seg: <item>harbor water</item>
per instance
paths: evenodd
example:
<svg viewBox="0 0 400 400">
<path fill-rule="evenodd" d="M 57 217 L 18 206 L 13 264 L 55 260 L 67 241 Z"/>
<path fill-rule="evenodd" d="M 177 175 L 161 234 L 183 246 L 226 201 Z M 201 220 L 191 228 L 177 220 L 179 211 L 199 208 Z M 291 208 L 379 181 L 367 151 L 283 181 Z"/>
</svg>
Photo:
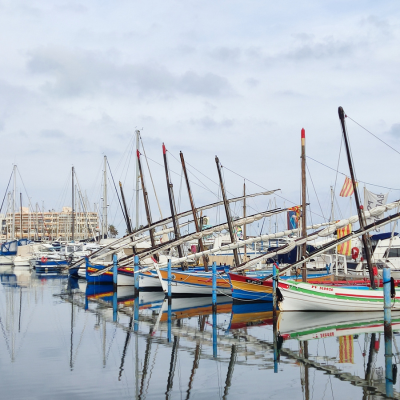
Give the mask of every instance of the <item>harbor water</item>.
<svg viewBox="0 0 400 400">
<path fill-rule="evenodd" d="M 211 297 L 173 298 L 170 304 L 161 292 L 142 292 L 135 297 L 134 287 L 119 287 L 115 293 L 111 285 L 87 285 L 85 280 L 70 279 L 64 275 L 40 275 L 29 270 L 2 266 L 0 273 L 0 363 L 1 397 L 5 399 L 205 399 L 375 399 L 386 398 L 387 382 L 385 378 L 385 345 L 382 313 L 278 313 L 274 321 L 271 303 L 249 303 L 233 304 L 229 296 L 218 296 L 217 307 L 213 309 Z M 400 339 L 400 315 L 392 313 L 394 365 L 400 362 L 397 343 Z M 399 398 L 400 389 L 396 371 L 394 367 L 394 397 Z"/>
</svg>

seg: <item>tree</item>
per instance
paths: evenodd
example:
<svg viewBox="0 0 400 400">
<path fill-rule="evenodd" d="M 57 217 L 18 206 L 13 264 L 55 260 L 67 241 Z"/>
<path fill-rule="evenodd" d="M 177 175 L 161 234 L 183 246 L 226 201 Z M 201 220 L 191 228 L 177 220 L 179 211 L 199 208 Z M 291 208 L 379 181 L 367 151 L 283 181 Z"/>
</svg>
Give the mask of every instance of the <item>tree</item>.
<svg viewBox="0 0 400 400">
<path fill-rule="evenodd" d="M 110 237 L 112 238 L 116 238 L 117 234 L 118 236 L 118 232 L 117 229 L 113 226 L 115 225 L 109 225 L 108 229 Z"/>
</svg>

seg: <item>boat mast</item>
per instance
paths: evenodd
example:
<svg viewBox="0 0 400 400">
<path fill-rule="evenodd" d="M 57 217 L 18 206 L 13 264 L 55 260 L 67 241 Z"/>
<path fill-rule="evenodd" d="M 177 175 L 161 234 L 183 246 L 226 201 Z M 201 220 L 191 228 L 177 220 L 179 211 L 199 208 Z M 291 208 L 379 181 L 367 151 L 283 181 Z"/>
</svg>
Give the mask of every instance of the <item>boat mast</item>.
<svg viewBox="0 0 400 400">
<path fill-rule="evenodd" d="M 142 190 L 143 192 L 144 202 L 148 226 L 152 226 L 152 220 L 150 207 L 148 195 L 145 184 L 140 158 L 140 152 L 141 151 L 137 150 L 137 162 L 139 169 L 139 173 L 141 181 Z M 154 229 L 153 227 L 151 230 L 150 228 L 150 234 L 151 246 L 155 248 Z"/>
<path fill-rule="evenodd" d="M 244 198 L 243 201 L 243 218 L 246 218 L 246 210 L 247 212 L 246 205 L 246 185 L 244 181 L 243 188 L 243 194 Z M 245 240 L 247 239 L 246 222 L 243 227 L 243 240 Z M 247 261 L 247 246 L 244 246 L 244 260 Z"/>
<path fill-rule="evenodd" d="M 107 210 L 107 172 L 106 174 L 107 168 L 107 156 L 104 156 L 104 173 L 103 180 L 104 178 L 103 187 L 103 200 L 102 221 L 102 230 L 101 235 L 103 239 L 106 239 L 108 235 L 108 231 Z"/>
<path fill-rule="evenodd" d="M 23 222 L 22 217 L 22 193 L 20 193 L 20 239 L 24 238 L 23 237 L 23 233 L 22 222 Z"/>
<path fill-rule="evenodd" d="M 139 175 L 140 175 L 138 159 L 136 161 L 136 230 L 140 229 L 139 228 L 139 182 L 140 178 Z M 140 145 L 139 141 L 140 137 L 140 131 L 136 129 L 136 148 L 137 152 L 140 151 Z"/>
<path fill-rule="evenodd" d="M 167 185 L 170 207 L 172 220 L 174 229 L 175 239 L 179 239 L 180 235 L 178 223 L 176 216 L 176 210 L 173 193 L 173 185 L 171 181 L 170 181 L 166 151 L 167 151 L 165 146 L 163 142 L 162 148 L 163 150 L 163 155 L 166 177 Z M 178 252 L 179 258 L 183 257 L 182 245 L 178 245 Z"/>
<path fill-rule="evenodd" d="M 124 215 L 127 227 L 128 234 L 133 234 L 131 222 L 129 216 L 126 203 L 124 194 L 121 181 L 119 183 L 121 194 L 124 210 Z"/>
<path fill-rule="evenodd" d="M 14 240 L 16 239 L 15 232 L 15 214 L 16 202 L 15 198 L 16 194 L 16 165 L 14 165 L 13 169 L 13 192 L 12 211 L 12 226 L 11 239 Z"/>
<path fill-rule="evenodd" d="M 221 190 L 225 209 L 228 226 L 231 242 L 234 243 L 236 242 L 234 234 L 233 229 L 232 221 L 230 211 L 228 200 L 227 200 L 224 186 L 221 172 L 219 160 L 217 156 L 216 155 L 215 159 L 217 167 L 220 183 Z M 238 251 L 237 249 L 233 249 L 235 267 L 239 267 L 240 263 Z"/>
<path fill-rule="evenodd" d="M 339 107 L 338 111 L 339 117 L 341 124 L 343 135 L 345 143 L 346 151 L 349 167 L 351 177 L 358 216 L 359 219 L 360 229 L 363 230 L 365 225 L 362 212 L 363 208 L 360 204 L 360 200 L 357 186 L 355 178 L 354 168 L 351 156 L 349 143 L 346 129 L 345 120 L 345 116 L 343 108 Z M 362 235 L 363 248 L 364 247 L 366 256 L 369 273 L 370 280 L 370 284 L 372 289 L 376 289 L 373 272 L 371 251 L 369 237 L 368 232 Z"/>
<path fill-rule="evenodd" d="M 71 241 L 74 242 L 75 224 L 75 217 L 74 213 L 75 209 L 74 190 L 74 166 L 72 166 L 72 216 L 71 235 Z"/>
<path fill-rule="evenodd" d="M 306 162 L 305 139 L 305 132 L 304 127 L 301 131 L 301 167 L 302 189 L 302 236 L 304 239 L 307 235 L 306 210 Z M 302 266 L 302 282 L 307 282 L 307 275 L 306 262 L 304 262 Z M 307 244 L 305 241 L 302 247 L 302 257 L 305 257 L 307 252 Z"/>
<path fill-rule="evenodd" d="M 194 199 L 191 191 L 190 184 L 186 168 L 184 157 L 182 152 L 180 152 L 180 156 L 182 167 L 184 174 L 188 192 L 194 220 L 196 231 L 196 232 L 200 232 L 202 228 L 203 227 L 200 227 L 198 219 L 197 210 L 194 203 Z M 208 258 L 205 254 L 203 257 L 203 261 L 204 267 L 206 272 L 208 272 Z M 205 251 L 204 250 L 204 246 L 202 238 L 201 237 L 198 241 L 199 247 L 201 252 Z"/>
</svg>

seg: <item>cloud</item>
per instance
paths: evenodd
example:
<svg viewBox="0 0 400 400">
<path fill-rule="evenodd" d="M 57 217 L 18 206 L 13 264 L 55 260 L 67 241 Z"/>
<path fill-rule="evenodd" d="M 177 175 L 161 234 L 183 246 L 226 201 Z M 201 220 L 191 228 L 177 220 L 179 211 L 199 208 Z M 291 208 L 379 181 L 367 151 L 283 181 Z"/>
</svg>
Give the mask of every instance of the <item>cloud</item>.
<svg viewBox="0 0 400 400">
<path fill-rule="evenodd" d="M 196 96 L 212 97 L 229 96 L 233 94 L 233 90 L 227 78 L 218 75 L 210 72 L 201 74 L 191 70 L 179 74 L 171 72 L 164 66 L 156 62 L 133 64 L 128 63 L 122 64 L 112 60 L 115 54 L 54 48 L 43 48 L 32 52 L 28 64 L 28 69 L 32 74 L 43 76 L 45 80 L 42 89 L 46 92 L 59 97 L 93 96 L 97 94 L 129 95 L 136 94 L 142 96 L 156 95 L 173 96 L 180 93 Z"/>
<path fill-rule="evenodd" d="M 400 137 L 400 123 L 395 123 L 397 124 L 393 124 L 390 129 L 388 133 L 394 136 L 399 137 Z"/>
<path fill-rule="evenodd" d="M 52 139 L 58 139 L 65 138 L 66 136 L 66 134 L 60 130 L 56 129 L 45 129 L 40 132 L 40 135 L 45 138 Z"/>
<path fill-rule="evenodd" d="M 199 119 L 193 119 L 189 122 L 193 125 L 197 125 L 203 128 L 204 129 L 213 129 L 228 128 L 232 127 L 235 123 L 236 122 L 232 119 L 224 119 L 220 121 L 218 121 L 210 117 L 206 116 Z"/>
</svg>

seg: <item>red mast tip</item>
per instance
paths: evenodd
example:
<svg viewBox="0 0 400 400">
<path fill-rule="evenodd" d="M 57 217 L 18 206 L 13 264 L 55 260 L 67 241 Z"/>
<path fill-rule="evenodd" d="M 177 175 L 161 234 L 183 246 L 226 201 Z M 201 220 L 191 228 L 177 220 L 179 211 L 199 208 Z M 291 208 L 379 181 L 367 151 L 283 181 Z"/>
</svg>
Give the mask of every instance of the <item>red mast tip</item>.
<svg viewBox="0 0 400 400">
<path fill-rule="evenodd" d="M 162 146 L 163 150 L 163 154 L 166 154 L 166 148 L 164 144 L 164 142 Z"/>
<path fill-rule="evenodd" d="M 305 138 L 305 130 L 306 129 L 302 128 L 301 133 L 301 137 L 302 139 Z"/>
</svg>

